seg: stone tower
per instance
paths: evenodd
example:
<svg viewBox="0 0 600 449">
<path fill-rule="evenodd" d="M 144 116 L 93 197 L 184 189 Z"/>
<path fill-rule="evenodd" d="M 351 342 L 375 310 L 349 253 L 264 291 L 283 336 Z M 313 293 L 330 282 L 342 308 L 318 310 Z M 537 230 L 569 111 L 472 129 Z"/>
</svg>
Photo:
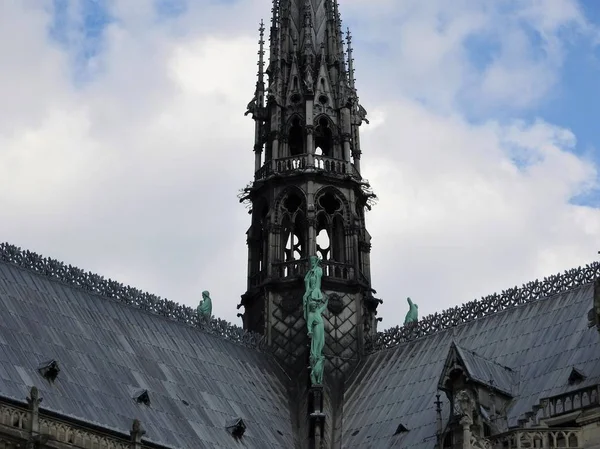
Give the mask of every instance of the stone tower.
<svg viewBox="0 0 600 449">
<path fill-rule="evenodd" d="M 308 341 L 302 305 L 308 256 L 317 255 L 322 259 L 323 276 L 322 291 L 329 299 L 328 310 L 324 312 L 326 336 L 324 354 L 327 358 L 326 376 L 342 377 L 360 356 L 366 335 L 376 331 L 376 308 L 380 301 L 374 298 L 370 278 L 370 236 L 365 227 L 365 212 L 374 196 L 368 183 L 361 177 L 359 128 L 366 119 L 366 110 L 359 104 L 354 82 L 351 37 L 342 33 L 337 0 L 273 0 L 268 67 L 264 68 L 264 26 L 261 21 L 258 80 L 255 93 L 246 113 L 255 119 L 255 179 L 244 191 L 240 200 L 250 205 L 252 220 L 247 234 L 248 254 L 248 288 L 242 299 L 244 328 L 265 335 L 279 357 L 289 366 L 305 365 Z M 265 73 L 268 78 L 268 88 L 265 83 Z"/>
</svg>

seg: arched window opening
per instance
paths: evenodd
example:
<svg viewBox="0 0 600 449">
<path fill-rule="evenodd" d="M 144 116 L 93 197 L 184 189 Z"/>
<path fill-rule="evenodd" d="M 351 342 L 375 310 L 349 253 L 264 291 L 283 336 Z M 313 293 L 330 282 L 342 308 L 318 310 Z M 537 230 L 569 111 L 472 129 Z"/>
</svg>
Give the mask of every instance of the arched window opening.
<svg viewBox="0 0 600 449">
<path fill-rule="evenodd" d="M 334 149 L 333 142 L 333 133 L 328 120 L 323 116 L 318 122 L 318 124 L 315 130 L 315 146 L 322 150 L 322 155 L 328 157 L 334 157 L 333 150 Z"/>
<path fill-rule="evenodd" d="M 340 202 L 333 193 L 329 192 L 321 196 L 318 201 L 319 206 L 324 210 L 327 214 L 332 215 L 336 212 L 341 211 L 342 205 L 341 200 Z"/>
<path fill-rule="evenodd" d="M 331 241 L 331 259 L 337 262 L 346 263 L 345 233 L 343 220 L 341 216 L 336 215 L 333 221 Z"/>
<path fill-rule="evenodd" d="M 260 214 L 260 234 L 259 243 L 260 247 L 258 271 L 262 272 L 266 267 L 268 256 L 268 224 L 270 217 L 268 216 L 269 208 L 266 201 L 261 205 Z"/>
<path fill-rule="evenodd" d="M 306 243 L 306 228 L 304 224 L 304 217 L 299 213 L 294 223 L 286 216 L 286 219 L 284 220 L 282 238 L 284 243 L 283 248 L 283 261 L 286 262 L 280 275 L 283 277 L 293 276 L 298 274 L 298 265 L 290 262 L 297 261 L 306 257 L 305 253 Z"/>
<path fill-rule="evenodd" d="M 294 90 L 298 90 L 298 78 L 299 77 L 295 76 L 293 78 L 293 88 Z"/>
<path fill-rule="evenodd" d="M 302 200 L 298 194 L 294 192 L 290 192 L 287 196 L 283 202 L 283 206 L 287 212 L 288 212 L 292 215 L 296 213 L 302 204 Z"/>
<path fill-rule="evenodd" d="M 286 245 L 286 261 L 300 260 L 301 256 L 301 241 L 299 235 L 292 230 L 288 234 Z"/>
<path fill-rule="evenodd" d="M 294 254 L 295 260 L 302 259 L 307 257 L 306 250 L 308 238 L 307 231 L 306 221 L 304 216 L 301 212 L 296 215 L 294 230 L 295 228 L 295 235 L 297 240 L 297 244 L 294 248 Z"/>
<path fill-rule="evenodd" d="M 285 262 L 293 260 L 293 247 L 294 241 L 293 230 L 294 230 L 290 219 L 287 214 L 282 221 L 282 231 L 281 235 L 282 243 L 282 261 Z"/>
<path fill-rule="evenodd" d="M 303 129 L 299 119 L 296 117 L 293 121 L 289 133 L 289 147 L 291 156 L 297 156 L 305 153 L 304 146 L 304 142 Z"/>
<path fill-rule="evenodd" d="M 264 198 L 260 198 L 255 202 L 253 209 L 253 224 L 250 231 L 249 240 L 249 245 L 251 260 L 251 273 L 255 275 L 262 272 L 266 268 L 268 252 L 268 234 L 269 208 L 268 202 Z"/>
<path fill-rule="evenodd" d="M 330 255 L 331 245 L 329 233 L 327 220 L 325 215 L 321 214 L 318 219 L 316 233 L 317 231 L 317 237 L 316 241 L 317 247 L 317 254 L 319 254 L 322 260 L 330 260 Z"/>
<path fill-rule="evenodd" d="M 314 162 L 315 168 L 321 169 L 325 169 L 325 162 L 322 157 L 323 155 L 323 151 L 321 147 L 317 146 L 314 153 L 315 154 L 315 158 Z"/>
</svg>

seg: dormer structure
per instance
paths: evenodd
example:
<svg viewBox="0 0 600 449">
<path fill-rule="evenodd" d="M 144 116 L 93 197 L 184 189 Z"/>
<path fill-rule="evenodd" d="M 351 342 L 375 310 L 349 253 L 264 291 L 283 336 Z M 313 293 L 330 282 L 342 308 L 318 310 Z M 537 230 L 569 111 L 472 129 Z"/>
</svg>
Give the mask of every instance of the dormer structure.
<svg viewBox="0 0 600 449">
<path fill-rule="evenodd" d="M 309 256 L 316 255 L 322 259 L 324 292 L 330 300 L 326 313 L 326 352 L 330 369 L 341 375 L 351 366 L 361 352 L 366 335 L 376 332 L 376 308 L 380 301 L 373 298 L 370 270 L 370 237 L 365 224 L 365 212 L 374 196 L 368 183 L 361 176 L 360 126 L 366 119 L 366 111 L 359 104 L 354 79 L 350 32 L 343 34 L 337 0 L 274 0 L 270 31 L 268 64 L 264 60 L 265 51 L 264 28 L 261 22 L 258 79 L 255 92 L 247 112 L 255 121 L 255 156 L 254 181 L 245 189 L 243 199 L 250 205 L 252 220 L 248 233 L 248 288 L 242 299 L 244 328 L 264 335 L 283 361 L 290 364 L 305 363 L 307 339 L 302 309 L 303 283 Z"/>
</svg>

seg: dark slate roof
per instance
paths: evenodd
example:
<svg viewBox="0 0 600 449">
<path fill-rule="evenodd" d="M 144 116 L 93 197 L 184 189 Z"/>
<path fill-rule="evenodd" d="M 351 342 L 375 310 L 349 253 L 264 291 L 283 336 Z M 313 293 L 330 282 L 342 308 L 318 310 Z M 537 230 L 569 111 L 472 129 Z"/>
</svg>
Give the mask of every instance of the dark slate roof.
<svg viewBox="0 0 600 449">
<path fill-rule="evenodd" d="M 494 388 L 510 396 L 514 396 L 519 378 L 516 372 L 509 368 L 480 356 L 474 352 L 454 344 L 454 347 L 465 366 L 469 376 L 472 380 Z"/>
<path fill-rule="evenodd" d="M 513 369 L 518 377 L 517 397 L 512 401 L 508 416 L 510 426 L 515 426 L 518 419 L 531 410 L 541 399 L 600 383 L 600 338 L 596 329 L 588 327 L 588 311 L 593 307 L 594 285 L 590 283 L 553 296 L 515 307 L 375 353 L 368 357 L 349 382 L 344 397 L 342 448 L 374 449 L 394 447 L 433 448 L 436 442 L 436 418 L 435 403 L 439 378 L 452 342 L 479 355 L 467 358 L 473 372 L 484 373 L 492 368 L 491 362 Z M 569 385 L 568 378 L 574 365 L 588 376 L 578 385 Z M 449 413 L 449 404 L 442 394 L 443 402 L 442 413 L 446 422 Z M 394 435 L 399 424 L 403 424 L 409 431 Z M 482 357 L 489 362 L 479 363 Z"/>
<path fill-rule="evenodd" d="M 0 306 L 3 310 L 0 325 L 0 396 L 24 403 L 30 387 L 36 384 L 43 398 L 42 409 L 127 434 L 134 418 L 140 419 L 146 431 L 145 439 L 166 446 L 181 448 L 276 448 L 289 449 L 296 446 L 287 389 L 289 380 L 272 356 L 227 340 L 170 318 L 151 313 L 38 274 L 10 263 L 0 262 Z M 61 370 L 55 383 L 51 385 L 37 370 L 39 363 L 56 358 Z M 242 417 L 248 427 L 240 443 L 225 430 L 226 421 L 238 417 Z M 149 390 L 150 406 L 135 402 L 131 396 L 139 389 Z"/>
</svg>

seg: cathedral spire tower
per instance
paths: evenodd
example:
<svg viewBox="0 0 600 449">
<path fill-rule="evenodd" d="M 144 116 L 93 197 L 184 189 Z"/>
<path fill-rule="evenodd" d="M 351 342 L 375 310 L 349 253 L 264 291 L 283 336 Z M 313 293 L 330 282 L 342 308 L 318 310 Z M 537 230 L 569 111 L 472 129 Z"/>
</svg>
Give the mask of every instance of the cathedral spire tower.
<svg viewBox="0 0 600 449">
<path fill-rule="evenodd" d="M 302 303 L 305 276 L 310 256 L 320 256 L 323 270 L 322 289 L 329 302 L 325 313 L 325 377 L 343 378 L 361 354 L 365 337 L 376 331 L 376 308 L 380 301 L 374 298 L 370 278 L 370 236 L 365 227 L 365 212 L 374 196 L 360 172 L 359 128 L 366 119 L 366 111 L 359 105 L 354 82 L 351 39 L 347 34 L 348 56 L 344 50 L 344 37 L 337 0 L 274 0 L 269 37 L 269 60 L 263 74 L 264 26 L 261 21 L 259 47 L 259 70 L 256 90 L 247 112 L 255 121 L 255 179 L 245 190 L 242 199 L 251 206 L 251 225 L 247 233 L 248 253 L 248 290 L 242 297 L 244 328 L 263 334 L 278 356 L 289 366 L 305 367 L 308 341 Z M 263 79 L 265 74 L 268 78 L 268 88 Z"/>
</svg>

